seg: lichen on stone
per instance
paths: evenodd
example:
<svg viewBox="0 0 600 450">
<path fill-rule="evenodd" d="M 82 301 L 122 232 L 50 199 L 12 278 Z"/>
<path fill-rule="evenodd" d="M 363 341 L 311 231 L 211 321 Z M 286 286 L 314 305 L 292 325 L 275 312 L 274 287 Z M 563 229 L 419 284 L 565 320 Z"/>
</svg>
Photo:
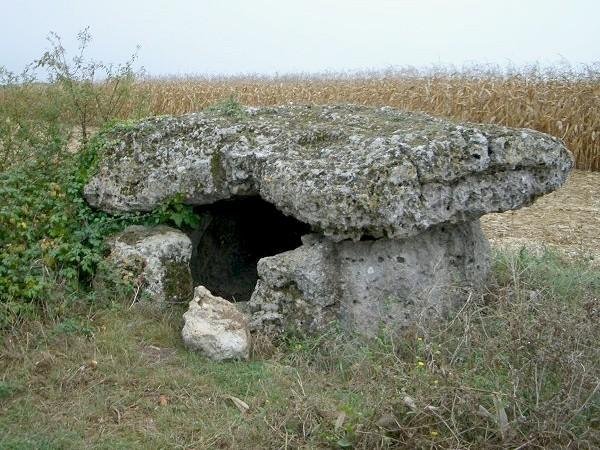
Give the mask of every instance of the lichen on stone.
<svg viewBox="0 0 600 450">
<path fill-rule="evenodd" d="M 382 325 L 398 328 L 420 321 L 423 315 L 442 314 L 464 300 L 463 293 L 483 286 L 489 266 L 489 247 L 477 220 L 484 214 L 520 208 L 562 185 L 573 165 L 573 158 L 560 139 L 532 130 L 456 122 L 387 107 L 379 108 L 352 105 L 245 108 L 226 103 L 223 107 L 177 117 L 165 116 L 145 120 L 120 129 L 113 129 L 101 152 L 98 171 L 85 187 L 84 194 L 91 204 L 108 212 L 152 210 L 178 194 L 187 205 L 210 205 L 225 200 L 258 197 L 309 228 L 314 235 L 304 235 L 301 247 L 258 260 L 258 281 L 248 305 L 253 328 L 319 331 L 336 320 L 348 329 L 371 334 Z M 187 290 L 187 279 L 175 277 L 182 259 L 175 258 L 165 265 L 160 258 L 163 245 L 152 245 L 146 265 L 154 271 L 147 280 L 168 275 L 172 282 L 148 285 L 148 292 L 160 291 L 163 299 Z M 123 238 L 122 245 L 139 247 L 137 232 Z"/>
<path fill-rule="evenodd" d="M 193 284 L 188 261 L 167 260 L 163 261 L 165 272 L 165 279 L 163 287 L 165 298 L 168 302 L 174 303 L 187 301 L 193 295 Z"/>
<path fill-rule="evenodd" d="M 177 193 L 186 193 L 186 203 L 198 205 L 207 204 L 239 195 L 259 195 L 285 213 L 338 240 L 364 236 L 399 238 L 413 236 L 436 224 L 472 220 L 486 213 L 513 209 L 529 204 L 538 196 L 553 190 L 563 183 L 573 164 L 572 157 L 559 139 L 537 132 L 490 125 L 463 124 L 397 109 L 353 106 L 284 106 L 265 108 L 245 108 L 244 118 L 209 111 L 176 117 L 153 118 L 110 133 L 113 144 L 104 151 L 99 171 L 85 188 L 85 196 L 93 205 L 108 211 L 149 211 Z"/>
<path fill-rule="evenodd" d="M 138 289 L 136 300 L 154 308 L 162 308 L 172 303 L 188 302 L 192 295 L 192 283 L 190 267 L 190 261 L 192 250 L 192 245 L 189 237 L 180 231 L 166 226 L 147 227 L 143 226 L 130 226 L 123 231 L 111 237 L 108 242 L 111 251 L 108 259 L 114 265 L 127 273 L 130 279 L 136 281 Z"/>
</svg>

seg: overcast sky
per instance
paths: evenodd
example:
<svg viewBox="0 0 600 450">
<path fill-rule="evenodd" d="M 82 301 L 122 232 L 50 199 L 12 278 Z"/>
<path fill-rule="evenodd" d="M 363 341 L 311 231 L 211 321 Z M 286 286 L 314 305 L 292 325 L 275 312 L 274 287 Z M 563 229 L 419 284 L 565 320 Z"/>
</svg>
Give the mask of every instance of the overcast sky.
<svg viewBox="0 0 600 450">
<path fill-rule="evenodd" d="M 0 30 L 0 64 L 17 72 L 48 47 L 46 37 L 49 31 L 58 32 L 68 50 L 76 47 L 75 38 L 77 31 L 89 24 L 93 39 L 90 55 L 107 62 L 123 62 L 140 45 L 139 60 L 149 74 L 221 74 L 311 72 L 375 69 L 408 65 L 420 67 L 441 64 L 497 63 L 503 66 L 534 63 L 553 64 L 564 58 L 572 63 L 587 63 L 600 60 L 600 0 L 341 0 L 144 0 L 0 0 L 3 21 Z"/>
</svg>

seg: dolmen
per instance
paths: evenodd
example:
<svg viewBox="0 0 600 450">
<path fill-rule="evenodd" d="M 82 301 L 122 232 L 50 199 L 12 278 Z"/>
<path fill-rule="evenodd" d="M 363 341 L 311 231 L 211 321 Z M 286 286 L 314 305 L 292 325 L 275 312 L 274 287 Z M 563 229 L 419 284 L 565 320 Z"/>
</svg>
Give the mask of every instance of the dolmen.
<svg viewBox="0 0 600 450">
<path fill-rule="evenodd" d="M 375 335 L 384 327 L 397 329 L 453 311 L 474 291 L 484 286 L 490 265 L 490 248 L 478 221 L 483 214 L 517 209 L 531 204 L 536 198 L 562 186 L 574 164 L 572 156 L 559 139 L 536 131 L 485 124 L 460 123 L 388 107 L 287 105 L 278 107 L 244 108 L 234 111 L 217 109 L 173 117 L 157 117 L 105 131 L 99 153 L 99 168 L 84 189 L 86 200 L 95 207 L 110 213 L 154 210 L 175 197 L 197 207 L 199 214 L 217 227 L 205 224 L 187 234 L 195 249 L 189 255 L 195 286 L 204 285 L 229 301 L 238 301 L 252 330 L 316 333 L 332 325 L 367 335 Z M 244 211 L 244 223 L 236 227 L 236 217 Z M 237 288 L 232 293 L 228 299 L 227 284 Z"/>
</svg>

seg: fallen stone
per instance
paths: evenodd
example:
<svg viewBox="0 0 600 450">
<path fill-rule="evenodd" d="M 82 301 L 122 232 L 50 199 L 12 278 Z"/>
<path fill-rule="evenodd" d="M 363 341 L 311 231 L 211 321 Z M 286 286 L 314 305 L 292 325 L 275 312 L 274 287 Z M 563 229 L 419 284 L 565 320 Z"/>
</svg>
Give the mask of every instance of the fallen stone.
<svg viewBox="0 0 600 450">
<path fill-rule="evenodd" d="M 190 267 L 190 262 L 192 251 L 191 241 L 187 235 L 176 229 L 165 226 L 148 227 L 140 226 L 130 226 L 122 232 L 110 238 L 108 242 L 111 252 L 108 259 L 124 273 L 125 277 L 137 284 L 139 288 L 136 299 L 141 305 L 161 308 L 171 303 L 178 303 L 187 302 L 192 298 L 193 288 Z"/>
<path fill-rule="evenodd" d="M 232 303 L 220 297 L 213 296 L 205 287 L 199 286 L 195 288 L 193 300 L 189 304 L 189 309 L 183 316 L 185 323 L 182 332 L 182 337 L 185 345 L 188 349 L 197 351 L 214 360 L 247 359 L 249 354 L 250 335 L 246 318 Z"/>
</svg>

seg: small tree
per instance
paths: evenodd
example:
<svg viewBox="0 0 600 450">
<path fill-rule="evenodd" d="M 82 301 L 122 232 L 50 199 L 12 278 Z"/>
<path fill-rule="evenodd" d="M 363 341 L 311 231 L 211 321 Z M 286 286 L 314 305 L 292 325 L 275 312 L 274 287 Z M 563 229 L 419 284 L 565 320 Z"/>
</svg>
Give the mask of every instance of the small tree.
<svg viewBox="0 0 600 450">
<path fill-rule="evenodd" d="M 133 66 L 137 58 L 138 46 L 127 62 L 120 64 L 108 64 L 86 57 L 86 51 L 92 39 L 88 26 L 78 33 L 77 38 L 79 45 L 77 54 L 69 60 L 59 35 L 52 31 L 48 36 L 48 40 L 51 46 L 36 63 L 37 67 L 45 68 L 48 72 L 50 81 L 63 89 L 67 95 L 71 111 L 81 129 L 83 143 L 87 143 L 89 126 L 107 121 L 122 114 L 125 107 L 131 99 L 132 87 L 137 77 L 141 75 L 141 71 L 136 73 Z"/>
</svg>

